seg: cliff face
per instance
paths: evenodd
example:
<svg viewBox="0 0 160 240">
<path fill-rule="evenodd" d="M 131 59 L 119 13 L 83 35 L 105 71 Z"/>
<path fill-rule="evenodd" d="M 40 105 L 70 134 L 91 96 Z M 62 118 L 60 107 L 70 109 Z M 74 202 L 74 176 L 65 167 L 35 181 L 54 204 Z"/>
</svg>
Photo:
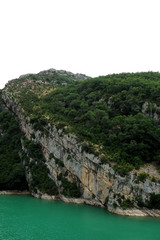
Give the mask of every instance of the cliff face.
<svg viewBox="0 0 160 240">
<path fill-rule="evenodd" d="M 22 110 L 9 96 L 4 90 L 3 92 L 3 99 L 7 107 L 12 110 L 19 120 L 21 129 L 27 139 L 39 145 L 43 156 L 43 167 L 47 168 L 49 179 L 52 180 L 56 187 L 55 194 L 50 194 L 38 188 L 33 180 L 34 176 L 33 168 L 37 165 L 38 160 L 34 159 L 34 155 L 30 153 L 24 139 L 22 139 L 23 152 L 28 158 L 24 158 L 22 153 L 22 159 L 25 166 L 27 179 L 31 193 L 36 197 L 53 198 L 51 199 L 59 198 L 66 201 L 102 206 L 106 207 L 109 211 L 120 214 L 127 215 L 143 215 L 160 216 L 160 210 L 153 210 L 151 205 L 154 201 L 154 197 L 160 195 L 160 184 L 152 181 L 147 178 L 141 181 L 136 171 L 132 171 L 124 177 L 117 174 L 109 164 L 103 164 L 100 158 L 85 151 L 84 145 L 79 140 L 76 136 L 70 133 L 66 133 L 62 129 L 58 129 L 55 125 L 48 124 L 43 130 L 35 130 L 30 118 L 25 116 Z"/>
</svg>

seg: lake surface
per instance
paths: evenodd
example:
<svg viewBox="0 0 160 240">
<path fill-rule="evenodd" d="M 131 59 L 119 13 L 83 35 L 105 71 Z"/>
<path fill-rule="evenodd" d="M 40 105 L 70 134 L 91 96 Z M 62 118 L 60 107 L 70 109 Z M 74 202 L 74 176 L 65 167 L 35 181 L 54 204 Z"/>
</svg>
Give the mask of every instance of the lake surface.
<svg viewBox="0 0 160 240">
<path fill-rule="evenodd" d="M 49 201 L 37 199 L 30 196 L 8 196 L 0 195 L 0 240 L 160 240 L 160 219 L 148 217 L 143 218 L 119 216 L 109 213 L 104 209 L 97 207 L 64 203 L 59 201 Z"/>
</svg>

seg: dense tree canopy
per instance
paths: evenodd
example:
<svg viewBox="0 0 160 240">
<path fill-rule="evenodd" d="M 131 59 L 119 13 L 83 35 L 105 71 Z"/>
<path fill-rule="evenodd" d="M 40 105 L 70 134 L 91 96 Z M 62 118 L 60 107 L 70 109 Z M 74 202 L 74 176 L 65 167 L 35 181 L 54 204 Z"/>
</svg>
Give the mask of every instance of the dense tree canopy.
<svg viewBox="0 0 160 240">
<path fill-rule="evenodd" d="M 66 131 L 74 132 L 81 140 L 89 143 L 93 151 L 105 156 L 106 161 L 113 161 L 118 163 L 117 170 L 119 166 L 127 165 L 127 169 L 132 169 L 132 167 L 138 167 L 145 162 L 156 161 L 160 163 L 160 79 L 160 73 L 147 72 L 145 73 L 126 73 L 109 75 L 92 79 L 77 81 L 71 81 L 68 79 L 65 86 L 60 85 L 61 80 L 59 79 L 54 88 L 54 82 L 50 80 L 51 84 L 43 85 L 36 81 L 36 76 L 34 76 L 34 81 L 27 83 L 28 79 L 18 80 L 18 84 L 23 87 L 16 93 L 16 88 L 12 88 L 13 97 L 22 107 L 25 113 L 30 116 L 33 126 L 37 129 L 43 129 L 49 121 L 61 127 L 68 126 Z M 96 150 L 94 147 L 96 144 Z M 103 157 L 103 163 L 105 162 Z M 8 90 L 10 85 L 9 83 Z"/>
<path fill-rule="evenodd" d="M 15 119 L 15 118 L 11 112 L 2 108 L 0 110 L 0 190 L 25 190 L 28 188 L 26 182 L 24 168 L 21 162 L 19 155 L 19 151 L 21 150 L 21 146 L 20 141 L 21 134 L 20 130 L 18 126 L 18 122 Z M 1 99 L 1 103 L 2 105 L 2 101 Z"/>
</svg>

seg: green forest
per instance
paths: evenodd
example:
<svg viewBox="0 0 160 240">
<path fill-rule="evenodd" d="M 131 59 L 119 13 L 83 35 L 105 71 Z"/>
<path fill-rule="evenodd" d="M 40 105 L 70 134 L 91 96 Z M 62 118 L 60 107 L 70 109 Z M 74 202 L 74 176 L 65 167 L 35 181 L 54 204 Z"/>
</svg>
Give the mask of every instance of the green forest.
<svg viewBox="0 0 160 240">
<path fill-rule="evenodd" d="M 42 79 L 38 74 L 27 78 L 14 80 L 9 83 L 7 88 L 16 102 L 21 105 L 25 114 L 30 116 L 31 122 L 36 130 L 44 130 L 49 122 L 56 124 L 58 128 L 63 128 L 64 133 L 71 132 L 77 135 L 79 139 L 83 144 L 84 150 L 97 155 L 101 156 L 101 164 L 115 162 L 114 169 L 123 175 L 134 168 L 138 168 L 145 163 L 154 162 L 160 163 L 160 73 L 152 72 L 130 73 L 115 74 L 94 78 L 90 78 L 86 80 L 74 81 L 69 79 L 65 76 L 66 85 L 63 85 L 64 78 L 59 77 L 55 82 L 56 76 L 52 77 L 43 76 L 43 81 L 38 81 Z M 46 78 L 47 84 L 44 84 Z"/>
<path fill-rule="evenodd" d="M 25 174 L 23 165 L 19 156 L 19 152 L 21 151 L 21 144 L 20 142 L 21 132 L 19 128 L 18 123 L 14 116 L 10 111 L 3 108 L 2 103 L 3 105 L 2 99 L 0 99 L 0 190 L 24 190 L 28 189 L 27 183 L 25 178 Z"/>
</svg>

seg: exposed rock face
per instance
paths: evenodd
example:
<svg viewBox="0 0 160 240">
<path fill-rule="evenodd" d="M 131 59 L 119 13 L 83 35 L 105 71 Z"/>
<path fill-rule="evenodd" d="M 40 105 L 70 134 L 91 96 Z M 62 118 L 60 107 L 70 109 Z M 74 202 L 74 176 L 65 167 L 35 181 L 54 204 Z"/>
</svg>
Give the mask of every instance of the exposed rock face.
<svg viewBox="0 0 160 240">
<path fill-rule="evenodd" d="M 84 80 L 90 78 L 90 77 L 83 74 L 79 74 L 79 73 L 74 74 L 71 72 L 70 72 L 63 70 L 57 70 L 53 68 L 43 71 L 40 72 L 36 75 L 42 75 L 51 76 L 57 74 L 60 76 L 68 77 L 72 77 L 76 80 Z M 31 76 L 29 75 L 33 75 L 32 73 L 29 73 L 27 74 L 22 75 L 18 78 L 25 78 Z"/>
<path fill-rule="evenodd" d="M 139 208 L 139 201 L 145 205 L 150 199 L 151 194 L 160 194 L 160 184 L 151 181 L 147 179 L 143 182 L 137 181 L 137 174 L 133 170 L 128 176 L 122 177 L 117 174 L 109 164 L 102 164 L 100 159 L 98 157 L 83 150 L 83 146 L 79 141 L 77 137 L 72 134 L 66 134 L 55 126 L 48 125 L 44 130 L 44 131 L 34 130 L 29 118 L 25 116 L 19 106 L 10 99 L 4 91 L 3 94 L 3 98 L 8 108 L 11 108 L 13 112 L 17 115 L 20 121 L 20 125 L 27 138 L 40 144 L 45 158 L 45 163 L 49 171 L 49 175 L 55 182 L 59 189 L 59 198 L 65 201 L 69 201 L 107 207 L 109 211 L 124 215 L 135 215 L 144 216 L 148 215 L 155 216 L 160 216 L 160 210 L 148 210 L 145 208 Z M 61 183 L 60 174 L 65 175 L 66 171 L 68 173 L 67 178 L 69 182 L 75 182 L 82 196 L 79 199 L 67 198 L 63 195 L 62 187 Z M 55 199 L 55 196 L 42 195 L 40 192 L 32 192 L 33 196 L 40 197 L 47 199 Z M 32 179 L 30 169 L 26 166 L 26 171 L 28 182 Z M 122 209 L 126 202 L 133 203 L 129 210 Z M 57 164 L 58 160 L 64 164 Z"/>
<path fill-rule="evenodd" d="M 90 78 L 90 77 L 83 74 L 79 74 L 79 73 L 74 74 L 71 72 L 70 72 L 63 70 L 57 70 L 53 68 L 51 68 L 51 69 L 39 72 L 39 75 L 43 74 L 50 75 L 55 75 L 53 74 L 57 73 L 61 76 L 68 76 L 73 77 L 77 80 L 84 80 Z"/>
<path fill-rule="evenodd" d="M 147 102 L 147 100 L 142 106 L 142 113 L 143 113 L 147 116 L 149 116 L 155 119 L 156 120 L 160 120 L 160 107 L 159 105 L 158 107 L 156 103 Z"/>
</svg>

